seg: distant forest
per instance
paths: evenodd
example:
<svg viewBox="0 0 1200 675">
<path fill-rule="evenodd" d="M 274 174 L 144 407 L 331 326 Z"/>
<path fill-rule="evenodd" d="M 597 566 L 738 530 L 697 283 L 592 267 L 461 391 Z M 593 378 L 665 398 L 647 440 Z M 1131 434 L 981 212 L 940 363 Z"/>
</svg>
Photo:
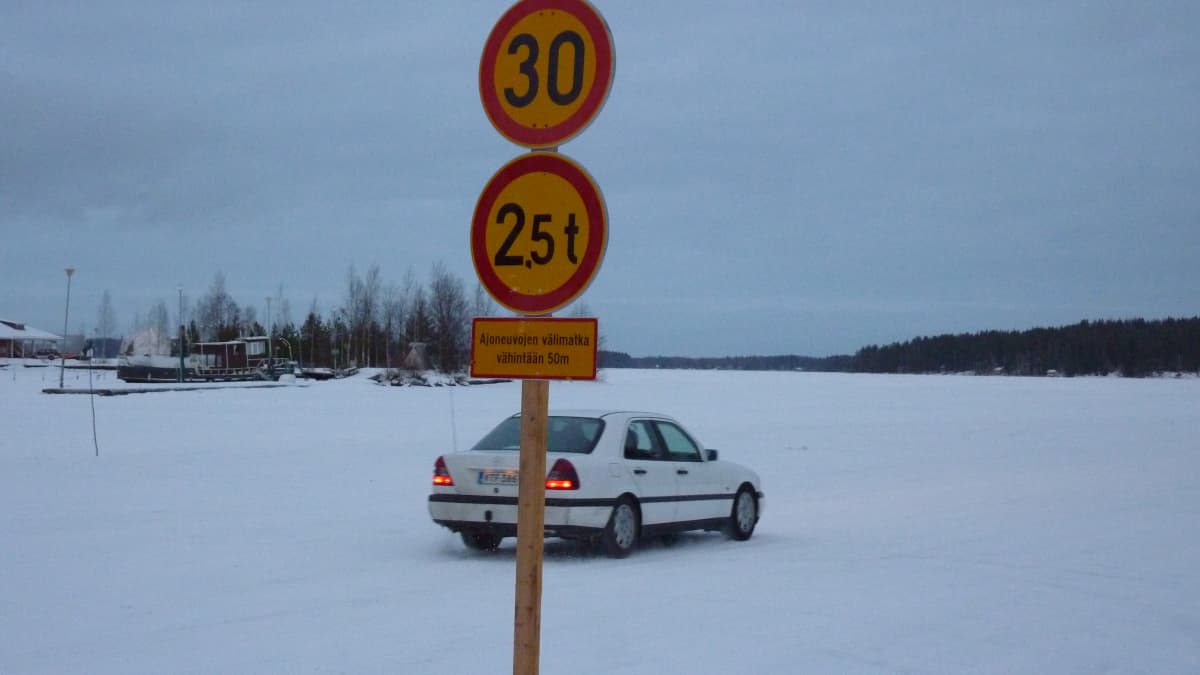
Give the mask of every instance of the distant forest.
<svg viewBox="0 0 1200 675">
<path fill-rule="evenodd" d="M 472 316 L 495 316 L 501 310 L 477 283 L 472 291 L 438 262 L 424 285 L 409 269 L 400 283 L 386 282 L 375 264 L 361 276 L 352 264 L 347 271 L 345 293 L 339 304 L 322 313 L 315 298 L 299 323 L 295 323 L 281 285 L 274 298 L 266 298 L 267 315 L 260 320 L 254 304 L 239 305 L 227 290 L 224 275 L 217 272 L 208 290 L 189 308 L 180 290 L 179 313 L 185 318 L 188 342 L 231 339 L 243 335 L 273 335 L 290 356 L 306 366 L 396 367 L 418 346 L 429 366 L 447 372 L 457 372 L 469 366 Z M 813 357 L 800 355 L 697 357 L 663 356 L 634 357 L 625 352 L 598 350 L 599 368 L 763 370 L 882 373 L 962 373 L 1020 375 L 1121 375 L 1127 377 L 1200 372 L 1200 317 L 1156 320 L 1139 319 L 1084 321 L 1070 326 L 920 337 L 901 343 L 865 346 L 852 355 Z M 134 318 L 134 332 L 152 327 L 160 336 L 173 335 L 167 303 L 159 299 L 146 315 Z M 101 300 L 93 344 L 110 342 L 119 332 L 110 294 L 106 289 Z M 579 302 L 567 316 L 593 316 L 586 303 Z"/>
<path fill-rule="evenodd" d="M 752 370 L 800 370 L 834 372 L 851 370 L 853 356 L 834 356 L 821 358 L 791 355 L 767 356 L 743 356 L 703 358 L 663 356 L 633 357 L 626 353 L 609 351 L 600 351 L 598 355 L 598 365 L 602 368 L 640 368 Z"/>
<path fill-rule="evenodd" d="M 1115 373 L 1130 378 L 1166 373 L 1200 372 L 1200 316 L 1188 319 L 1083 321 L 1070 326 L 1019 331 L 997 331 L 915 338 L 906 342 L 864 347 L 852 356 L 816 358 L 800 356 L 749 356 L 710 358 L 664 357 L 635 357 L 619 352 L 600 352 L 600 366 L 612 368 L 678 368 L 752 370 L 791 370 L 880 373 L 963 373 L 1021 375 L 1106 375 Z"/>
<path fill-rule="evenodd" d="M 858 351 L 853 358 L 852 369 L 857 372 L 886 373 L 974 372 L 979 374 L 1044 375 L 1051 371 L 1066 376 L 1119 374 L 1128 377 L 1139 377 L 1161 373 L 1197 372 L 1200 368 L 1200 316 L 1188 319 L 1083 321 L 1070 326 L 1019 331 L 990 331 L 972 334 L 925 337 L 885 346 L 870 346 Z"/>
<path fill-rule="evenodd" d="M 377 264 L 360 275 L 352 264 L 347 271 L 345 293 L 339 305 L 322 312 L 315 297 L 299 325 L 293 321 L 291 307 L 280 286 L 277 296 L 266 298 L 267 313 L 260 316 L 254 304 L 238 304 L 227 289 L 225 276 L 218 271 L 207 291 L 190 307 L 185 309 L 180 291 L 179 309 L 184 318 L 188 343 L 270 335 L 279 352 L 306 367 L 398 367 L 416 347 L 426 365 L 445 372 L 459 372 L 469 364 L 472 317 L 496 315 L 498 308 L 479 285 L 469 294 L 466 284 L 440 263 L 433 264 L 428 282 L 423 284 L 409 269 L 400 283 L 385 281 Z M 132 324 L 135 333 L 151 329 L 162 340 L 174 335 L 168 303 L 158 300 L 145 317 L 137 316 Z M 93 345 L 119 333 L 110 294 L 103 292 Z"/>
</svg>

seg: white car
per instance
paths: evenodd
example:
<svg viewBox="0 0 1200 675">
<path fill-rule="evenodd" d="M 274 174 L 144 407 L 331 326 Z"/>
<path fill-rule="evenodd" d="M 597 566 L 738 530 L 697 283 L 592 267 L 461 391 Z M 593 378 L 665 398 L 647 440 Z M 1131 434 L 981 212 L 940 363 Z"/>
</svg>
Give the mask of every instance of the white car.
<svg viewBox="0 0 1200 675">
<path fill-rule="evenodd" d="M 662 414 L 619 411 L 554 411 L 549 416 L 544 535 L 600 542 L 609 555 L 623 558 L 633 550 L 641 536 L 670 535 L 683 530 L 721 530 L 736 541 L 750 539 L 766 503 L 758 475 L 746 467 L 719 459 L 717 450 L 706 450 L 677 420 Z M 504 537 L 516 536 L 520 415 L 505 419 L 470 450 L 439 456 L 434 464 L 433 485 L 428 504 L 434 522 L 460 534 L 468 548 L 494 550 Z"/>
</svg>

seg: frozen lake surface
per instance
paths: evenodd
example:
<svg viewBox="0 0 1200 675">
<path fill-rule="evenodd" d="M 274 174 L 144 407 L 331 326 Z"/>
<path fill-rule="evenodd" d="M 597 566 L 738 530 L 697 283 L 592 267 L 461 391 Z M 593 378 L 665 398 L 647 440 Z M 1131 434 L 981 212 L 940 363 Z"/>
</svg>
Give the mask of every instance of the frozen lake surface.
<svg viewBox="0 0 1200 675">
<path fill-rule="evenodd" d="M 609 370 L 601 383 L 552 383 L 551 406 L 651 409 L 675 415 L 722 457 L 751 465 L 763 478 L 768 507 L 753 539 L 741 544 L 714 534 L 687 534 L 673 547 L 650 543 L 627 560 L 611 560 L 557 539 L 546 542 L 540 672 L 545 674 L 794 673 L 1197 673 L 1200 665 L 1200 379 L 1049 379 Z M 428 519 L 426 503 L 433 459 L 455 446 L 467 446 L 519 406 L 519 383 L 459 388 L 381 388 L 360 377 L 299 387 L 145 394 L 106 398 L 43 395 L 41 388 L 57 386 L 57 368 L 0 370 L 0 673 L 511 673 L 514 561 L 512 539 L 496 554 L 477 554 Z M 67 371 L 67 386 L 87 386 L 87 371 Z M 100 457 L 93 456 L 91 407 L 94 402 Z M 120 386 L 108 372 L 96 386 Z"/>
</svg>

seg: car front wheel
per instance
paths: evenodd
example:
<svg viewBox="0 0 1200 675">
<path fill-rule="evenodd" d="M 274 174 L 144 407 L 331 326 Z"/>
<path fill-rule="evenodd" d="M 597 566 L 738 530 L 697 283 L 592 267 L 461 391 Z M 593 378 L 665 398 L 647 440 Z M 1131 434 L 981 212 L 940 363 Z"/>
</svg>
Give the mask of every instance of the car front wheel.
<svg viewBox="0 0 1200 675">
<path fill-rule="evenodd" d="M 738 492 L 734 500 L 727 531 L 728 536 L 734 540 L 743 541 L 748 540 L 752 535 L 758 519 L 757 502 L 755 495 L 750 488 L 743 486 Z"/>
<path fill-rule="evenodd" d="M 622 497 L 615 506 L 607 524 L 601 536 L 601 542 L 608 556 L 618 558 L 627 557 L 635 548 L 639 534 L 640 520 L 637 508 L 633 500 L 628 497 Z"/>
</svg>

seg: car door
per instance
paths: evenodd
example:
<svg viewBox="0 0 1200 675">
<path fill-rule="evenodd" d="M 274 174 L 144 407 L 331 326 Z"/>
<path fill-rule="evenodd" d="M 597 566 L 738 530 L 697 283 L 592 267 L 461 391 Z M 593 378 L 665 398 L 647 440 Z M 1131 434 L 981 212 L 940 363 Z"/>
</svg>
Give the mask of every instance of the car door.
<svg viewBox="0 0 1200 675">
<path fill-rule="evenodd" d="M 667 456 L 652 421 L 643 419 L 630 420 L 625 433 L 624 463 L 639 493 L 643 524 L 659 524 L 673 522 L 676 518 L 676 477 L 674 464 Z"/>
<path fill-rule="evenodd" d="M 704 459 L 700 445 L 692 439 L 690 435 L 675 423 L 663 420 L 655 421 L 655 426 L 675 475 L 679 495 L 674 519 L 681 522 L 705 520 L 727 515 L 729 504 L 722 496 L 718 476 L 714 475 L 713 466 Z"/>
</svg>

